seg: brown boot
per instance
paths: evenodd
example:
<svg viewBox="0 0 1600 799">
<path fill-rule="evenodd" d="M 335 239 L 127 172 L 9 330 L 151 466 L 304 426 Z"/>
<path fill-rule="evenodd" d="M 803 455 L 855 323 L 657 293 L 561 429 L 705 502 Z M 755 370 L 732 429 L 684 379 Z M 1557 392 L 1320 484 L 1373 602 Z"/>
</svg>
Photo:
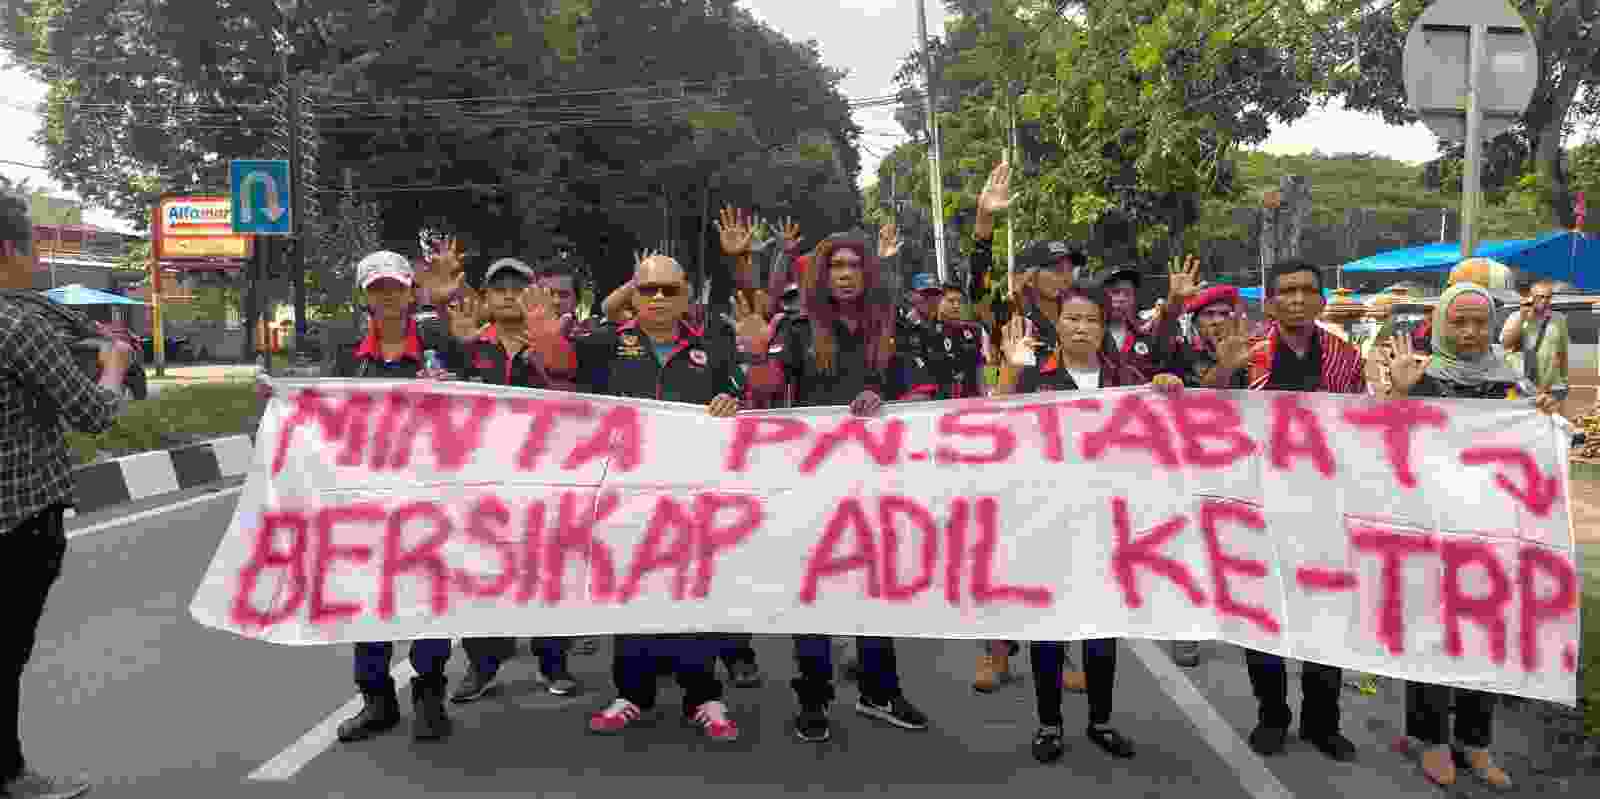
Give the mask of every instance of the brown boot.
<svg viewBox="0 0 1600 799">
<path fill-rule="evenodd" d="M 1512 782 L 1506 772 L 1496 764 L 1488 751 L 1480 748 L 1463 748 L 1462 752 L 1465 760 L 1478 778 L 1498 790 L 1509 790 L 1512 786 Z"/>
<path fill-rule="evenodd" d="M 979 655 L 973 689 L 982 693 L 990 693 L 998 689 L 1009 673 L 1009 656 L 1005 654 L 984 653 Z"/>
<path fill-rule="evenodd" d="M 1456 770 L 1451 749 L 1447 746 L 1431 746 L 1422 752 L 1420 758 L 1422 769 L 1429 780 L 1441 786 L 1452 786 L 1456 779 Z"/>
</svg>

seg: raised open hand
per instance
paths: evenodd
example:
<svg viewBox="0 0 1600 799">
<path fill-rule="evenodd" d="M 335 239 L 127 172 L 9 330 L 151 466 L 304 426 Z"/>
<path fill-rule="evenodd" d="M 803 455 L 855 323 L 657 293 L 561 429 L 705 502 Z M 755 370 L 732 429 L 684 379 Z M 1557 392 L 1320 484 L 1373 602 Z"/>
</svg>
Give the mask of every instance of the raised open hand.
<svg viewBox="0 0 1600 799">
<path fill-rule="evenodd" d="M 1424 374 L 1429 358 L 1416 352 L 1409 335 L 1398 335 L 1392 338 L 1392 356 L 1389 356 L 1388 368 L 1393 390 L 1400 395 L 1406 395 L 1414 387 Z"/>
<path fill-rule="evenodd" d="M 978 198 L 978 206 L 979 210 L 992 214 L 1007 210 L 1011 200 L 1009 188 L 1010 168 L 1007 162 L 1003 161 L 994 168 Z"/>
<path fill-rule="evenodd" d="M 726 205 L 720 212 L 719 219 L 716 223 L 724 256 L 737 257 L 750 253 L 754 235 L 754 228 L 740 210 Z"/>
<path fill-rule="evenodd" d="M 797 222 L 791 217 L 787 217 L 782 220 L 782 226 L 785 251 L 791 253 L 797 252 L 800 248 L 801 236 L 801 229 Z"/>
<path fill-rule="evenodd" d="M 456 294 L 446 307 L 449 326 L 452 335 L 458 339 L 468 339 L 474 337 L 487 320 L 485 304 L 477 293 L 469 289 Z"/>
<path fill-rule="evenodd" d="M 1035 365 L 1037 361 L 1035 349 L 1038 343 L 1034 337 L 1029 335 L 1028 324 L 1025 318 L 1016 314 L 1007 324 L 1004 331 L 1002 348 L 1008 363 L 1014 367 L 1025 367 Z"/>
<path fill-rule="evenodd" d="M 1242 316 L 1235 316 L 1227 322 L 1222 334 L 1216 344 L 1216 352 L 1219 366 L 1230 371 L 1241 369 L 1247 365 L 1250 352 L 1250 345 L 1247 320 Z"/>
<path fill-rule="evenodd" d="M 1187 300 L 1199 291 L 1200 260 L 1195 255 L 1190 255 L 1185 259 L 1173 258 L 1168 268 L 1169 282 L 1168 301 L 1176 306 Z"/>
<path fill-rule="evenodd" d="M 765 352 L 767 341 L 767 324 L 761 310 L 749 295 L 743 292 L 734 292 L 735 332 L 739 344 L 752 354 L 759 354 Z"/>
<path fill-rule="evenodd" d="M 881 259 L 887 259 L 895 257 L 902 246 L 902 242 L 898 235 L 897 225 L 891 222 L 885 224 L 880 228 L 878 254 Z"/>
</svg>

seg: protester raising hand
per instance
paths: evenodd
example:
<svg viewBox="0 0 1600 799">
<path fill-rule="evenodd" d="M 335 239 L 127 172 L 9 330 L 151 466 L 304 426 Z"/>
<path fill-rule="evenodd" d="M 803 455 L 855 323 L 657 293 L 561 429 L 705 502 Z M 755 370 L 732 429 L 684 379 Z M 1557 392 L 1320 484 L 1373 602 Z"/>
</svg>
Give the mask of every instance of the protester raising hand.
<svg viewBox="0 0 1600 799">
<path fill-rule="evenodd" d="M 1008 364 L 1016 369 L 1034 365 L 1036 361 L 1037 340 L 1029 334 L 1025 318 L 1019 315 L 1014 315 L 1005 327 L 1003 348 Z"/>
<path fill-rule="evenodd" d="M 787 253 L 793 254 L 799 252 L 801 245 L 801 230 L 798 224 L 791 218 L 787 217 L 782 220 L 782 226 L 784 241 L 784 248 Z"/>
<path fill-rule="evenodd" d="M 719 213 L 720 218 L 715 224 L 718 231 L 724 256 L 737 257 L 751 253 L 755 230 L 739 209 L 727 205 Z"/>
<path fill-rule="evenodd" d="M 1169 279 L 1168 305 L 1174 308 L 1181 308 L 1183 303 L 1196 294 L 1199 290 L 1200 260 L 1195 255 L 1190 255 L 1185 259 L 1174 257 L 1169 265 L 1168 275 Z"/>
<path fill-rule="evenodd" d="M 735 310 L 735 330 L 739 347 L 745 352 L 757 355 L 765 353 L 768 343 L 768 326 L 760 311 L 760 306 L 742 293 L 735 292 L 734 296 Z"/>
<path fill-rule="evenodd" d="M 457 293 L 447 306 L 450 331 L 455 338 L 464 340 L 475 337 L 482 329 L 485 322 L 486 308 L 481 296 L 469 289 Z"/>
<path fill-rule="evenodd" d="M 880 228 L 878 254 L 881 259 L 887 260 L 895 257 L 901 249 L 902 242 L 898 235 L 897 225 L 893 222 L 885 224 Z"/>
<path fill-rule="evenodd" d="M 1250 342 L 1247 319 L 1241 314 L 1237 314 L 1226 322 L 1222 332 L 1215 344 L 1218 366 L 1231 372 L 1245 367 L 1248 363 L 1250 352 Z"/>
<path fill-rule="evenodd" d="M 1429 360 L 1427 356 L 1416 354 L 1409 335 L 1402 335 L 1391 338 L 1392 354 L 1385 352 L 1393 392 L 1397 395 L 1404 396 L 1414 387 L 1424 374 Z"/>
<path fill-rule="evenodd" d="M 1011 199 L 1009 188 L 1010 168 L 1007 162 L 1001 161 L 992 171 L 978 199 L 978 209 L 988 214 L 992 214 L 1007 210 Z"/>
</svg>

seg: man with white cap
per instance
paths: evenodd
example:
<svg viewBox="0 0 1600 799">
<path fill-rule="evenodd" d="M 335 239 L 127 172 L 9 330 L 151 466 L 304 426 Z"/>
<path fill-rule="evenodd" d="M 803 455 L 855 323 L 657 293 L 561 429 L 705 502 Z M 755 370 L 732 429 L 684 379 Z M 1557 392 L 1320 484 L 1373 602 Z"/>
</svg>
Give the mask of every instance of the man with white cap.
<svg viewBox="0 0 1600 799">
<path fill-rule="evenodd" d="M 392 251 L 375 251 L 357 264 L 357 280 L 365 295 L 372 320 L 365 338 L 336 355 L 332 377 L 395 379 L 442 379 L 450 376 L 449 367 L 459 368 L 462 348 L 451 336 L 430 326 L 419 327 L 413 318 L 416 276 L 410 260 Z M 337 733 L 342 742 L 358 741 L 386 732 L 399 724 L 400 710 L 396 687 L 389 672 L 393 649 L 392 642 L 356 643 L 354 656 L 355 678 L 364 703 L 359 713 L 340 724 Z M 452 652 L 450 639 L 425 639 L 411 642 L 410 661 L 417 674 L 411 681 L 414 714 L 412 732 L 417 741 L 447 738 L 453 728 L 444 706 L 446 683 L 444 668 Z M 426 352 L 437 353 L 441 363 L 427 364 Z"/>
</svg>

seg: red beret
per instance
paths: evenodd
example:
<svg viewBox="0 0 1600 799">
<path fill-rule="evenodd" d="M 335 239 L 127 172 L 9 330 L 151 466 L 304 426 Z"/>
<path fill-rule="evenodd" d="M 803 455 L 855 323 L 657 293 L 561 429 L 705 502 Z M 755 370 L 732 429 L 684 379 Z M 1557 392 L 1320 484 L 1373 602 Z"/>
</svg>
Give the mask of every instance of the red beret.
<svg viewBox="0 0 1600 799">
<path fill-rule="evenodd" d="M 809 269 L 812 259 L 810 255 L 801 255 L 793 259 L 794 280 L 798 282 L 804 281 L 806 275 Z"/>
<path fill-rule="evenodd" d="M 1185 312 L 1194 313 L 1208 306 L 1224 301 L 1230 305 L 1236 305 L 1239 301 L 1240 295 L 1238 289 L 1231 285 L 1214 285 L 1199 292 L 1185 302 Z"/>
</svg>

